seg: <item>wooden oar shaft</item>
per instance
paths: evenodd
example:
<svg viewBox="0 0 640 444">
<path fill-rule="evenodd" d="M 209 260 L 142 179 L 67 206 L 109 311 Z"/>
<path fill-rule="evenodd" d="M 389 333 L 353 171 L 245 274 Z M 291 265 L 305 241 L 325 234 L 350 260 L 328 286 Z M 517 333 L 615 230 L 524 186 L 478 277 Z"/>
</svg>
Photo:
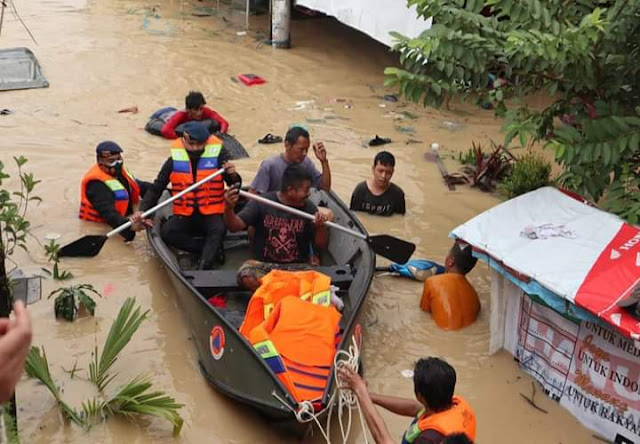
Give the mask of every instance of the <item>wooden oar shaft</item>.
<svg viewBox="0 0 640 444">
<path fill-rule="evenodd" d="M 142 218 L 145 218 L 151 215 L 156 211 L 197 188 L 207 182 L 219 175 L 224 173 L 225 169 L 222 168 L 214 173 L 213 173 L 166 200 L 159 203 L 148 210 L 142 213 Z M 130 220 L 127 223 L 123 224 L 107 233 L 105 237 L 109 238 L 128 228 L 133 224 Z"/>
<path fill-rule="evenodd" d="M 315 220 L 314 216 L 308 213 L 271 200 L 252 193 L 239 190 L 240 195 L 248 199 L 257 201 L 263 204 L 301 217 L 310 220 Z M 333 222 L 325 222 L 325 225 L 354 236 L 364 240 L 368 240 L 367 236 L 361 233 L 342 226 Z"/>
</svg>

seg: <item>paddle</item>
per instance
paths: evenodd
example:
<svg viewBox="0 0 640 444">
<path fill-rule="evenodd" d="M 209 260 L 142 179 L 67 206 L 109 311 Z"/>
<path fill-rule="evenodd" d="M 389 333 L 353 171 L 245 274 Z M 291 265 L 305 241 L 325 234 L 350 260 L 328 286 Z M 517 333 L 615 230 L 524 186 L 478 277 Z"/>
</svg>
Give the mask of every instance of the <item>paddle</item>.
<svg viewBox="0 0 640 444">
<path fill-rule="evenodd" d="M 58 253 L 58 257 L 93 257 L 97 255 L 106 241 L 111 237 L 130 227 L 133 223 L 129 221 L 123 224 L 104 235 L 87 235 L 61 248 Z M 211 180 L 225 171 L 224 169 L 221 169 L 206 177 L 177 194 L 142 213 L 142 217 L 145 218 L 153 214 L 154 212 L 186 194 L 192 191 L 196 188 Z"/>
<path fill-rule="evenodd" d="M 332 222 L 325 222 L 325 225 L 366 241 L 375 253 L 397 263 L 406 263 L 414 252 L 416 247 L 415 244 L 387 235 L 368 236 L 362 233 L 355 231 Z M 256 195 L 240 190 L 239 192 L 241 196 L 281 210 L 310 220 L 314 220 L 314 216 L 308 213 Z"/>
</svg>

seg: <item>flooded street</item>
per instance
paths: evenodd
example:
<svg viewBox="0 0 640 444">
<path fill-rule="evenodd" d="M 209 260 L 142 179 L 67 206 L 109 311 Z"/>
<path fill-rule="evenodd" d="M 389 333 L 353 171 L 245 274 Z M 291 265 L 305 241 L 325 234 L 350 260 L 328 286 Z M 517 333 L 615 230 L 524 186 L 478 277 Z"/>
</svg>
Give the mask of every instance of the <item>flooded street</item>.
<svg viewBox="0 0 640 444">
<path fill-rule="evenodd" d="M 259 145 L 256 140 L 270 132 L 282 136 L 293 122 L 308 125 L 313 140 L 324 140 L 329 154 L 334 190 L 347 204 L 353 187 L 368 176 L 376 149 L 366 147 L 366 141 L 378 134 L 395 142 L 386 146 L 397 158 L 395 182 L 406 191 L 408 215 L 383 218 L 359 215 L 370 233 L 386 233 L 412 241 L 418 246 L 414 257 L 443 261 L 451 243 L 447 234 L 459 224 L 500 202 L 496 197 L 460 186 L 453 193 L 443 184 L 437 166 L 423 159 L 428 145 L 436 140 L 448 154 L 469 148 L 473 140 L 488 145 L 490 138 L 498 139 L 500 123 L 491 112 L 469 105 L 457 105 L 450 112 L 382 101 L 382 96 L 394 91 L 382 88 L 384 67 L 394 65 L 394 56 L 383 46 L 330 19 L 293 21 L 293 50 L 275 50 L 260 43 L 269 25 L 267 16 L 253 17 L 248 35 L 237 35 L 242 18 L 194 17 L 192 11 L 216 8 L 216 2 L 101 0 L 15 0 L 16 7 L 39 44 L 35 45 L 18 21 L 7 11 L 0 41 L 3 48 L 27 46 L 35 53 L 51 86 L 47 89 L 1 92 L 0 107 L 15 111 L 11 116 L 0 116 L 1 159 L 14 175 L 11 156 L 28 156 L 27 169 L 42 181 L 36 192 L 44 201 L 29 212 L 34 234 L 42 243 L 47 233 L 59 233 L 63 245 L 87 233 L 100 233 L 100 227 L 77 219 L 80 179 L 95 159 L 94 146 L 102 140 L 114 140 L 124 148 L 124 160 L 137 177 L 152 181 L 169 153 L 169 142 L 143 131 L 148 116 L 163 105 L 181 107 L 189 89 L 202 90 L 210 106 L 230 121 L 230 130 L 245 146 L 252 157 L 235 163 L 246 184 L 250 181 L 262 159 L 283 149 L 281 145 Z M 86 368 L 95 342 L 101 345 L 125 297 L 131 296 L 152 313 L 116 363 L 116 385 L 140 373 L 151 374 L 158 388 L 166 391 L 186 406 L 180 411 L 185 421 L 178 443 L 290 443 L 253 412 L 215 392 L 200 373 L 186 323 L 160 261 L 154 257 L 143 235 L 130 244 L 126 246 L 119 238 L 109 241 L 95 259 L 63 259 L 61 266 L 76 275 L 72 283 L 89 283 L 104 294 L 98 301 L 96 318 L 85 318 L 74 323 L 56 322 L 48 293 L 60 285 L 44 280 L 43 301 L 30 306 L 35 328 L 34 345 L 44 345 L 54 378 L 64 388 L 64 396 L 74 407 L 94 392 L 79 378 L 70 381 L 64 369 Z M 479 321 L 461 332 L 442 332 L 418 306 L 423 284 L 386 276 L 373 280 L 365 314 L 365 375 L 371 391 L 413 397 L 411 380 L 401 375 L 417 358 L 432 355 L 445 357 L 457 370 L 457 392 L 469 400 L 478 417 L 478 443 L 585 443 L 598 441 L 567 412 L 540 393 L 535 399 L 548 413 L 535 410 L 519 394 L 531 395 L 531 381 L 505 351 L 489 358 L 489 270 L 482 262 L 469 275 L 483 302 Z M 52 395 L 43 387 L 24 377 L 17 388 L 20 433 L 23 443 L 122 443 L 173 442 L 170 425 L 158 420 L 133 422 L 113 420 L 87 431 L 63 425 Z M 48 266 L 43 250 L 32 240 L 29 255 L 19 254 L 15 258 L 25 270 Z M 382 412 L 393 435 L 399 440 L 410 420 Z M 267 79 L 266 85 L 247 87 L 230 79 L 241 73 L 255 73 Z M 139 114 L 117 114 L 117 110 L 137 105 Z M 362 430 L 354 429 L 351 443 L 363 442 Z M 446 128 L 445 121 L 460 124 L 456 131 Z M 446 161 L 451 172 L 457 169 L 455 161 Z M 333 436 L 338 443 L 339 430 L 335 423 Z M 312 442 L 324 442 L 319 432 Z"/>
</svg>

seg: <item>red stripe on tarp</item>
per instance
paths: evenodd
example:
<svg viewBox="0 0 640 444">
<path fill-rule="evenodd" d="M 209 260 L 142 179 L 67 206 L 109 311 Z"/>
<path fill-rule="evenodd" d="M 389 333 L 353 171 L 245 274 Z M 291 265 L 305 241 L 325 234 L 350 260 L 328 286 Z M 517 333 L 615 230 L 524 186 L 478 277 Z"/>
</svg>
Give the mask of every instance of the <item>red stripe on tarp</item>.
<svg viewBox="0 0 640 444">
<path fill-rule="evenodd" d="M 626 335 L 640 340 L 640 321 L 636 320 L 625 310 L 617 306 L 618 302 L 630 295 L 634 288 L 640 284 L 640 230 L 630 225 L 625 223 L 613 239 L 602 252 L 592 267 L 575 296 L 575 303 L 600 317 L 608 323 L 613 325 Z"/>
</svg>

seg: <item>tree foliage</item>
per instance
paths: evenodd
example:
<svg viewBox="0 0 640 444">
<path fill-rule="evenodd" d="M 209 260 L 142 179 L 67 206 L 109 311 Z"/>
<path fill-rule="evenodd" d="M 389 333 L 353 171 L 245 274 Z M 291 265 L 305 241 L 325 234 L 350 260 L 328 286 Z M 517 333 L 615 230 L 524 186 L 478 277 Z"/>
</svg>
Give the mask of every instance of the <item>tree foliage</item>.
<svg viewBox="0 0 640 444">
<path fill-rule="evenodd" d="M 465 98 L 471 95 L 483 102 L 496 102 L 496 113 L 505 119 L 505 147 L 517 140 L 523 145 L 537 141 L 555 150 L 555 159 L 565 170 L 559 180 L 563 185 L 595 200 L 603 199 L 606 207 L 634 223 L 640 220 L 640 72 L 640 0 L 580 0 L 576 1 L 546 0 L 408 0 L 408 6 L 415 5 L 420 18 L 433 17 L 434 26 L 413 39 L 394 33 L 397 43 L 394 48 L 400 55 L 401 68 L 386 68 L 387 85 L 396 85 L 404 97 L 427 106 L 439 107 L 457 94 Z M 545 89 L 554 100 L 543 110 L 532 109 L 508 99 L 527 95 Z M 490 75 L 505 78 L 505 82 L 493 86 L 488 80 Z"/>
</svg>

